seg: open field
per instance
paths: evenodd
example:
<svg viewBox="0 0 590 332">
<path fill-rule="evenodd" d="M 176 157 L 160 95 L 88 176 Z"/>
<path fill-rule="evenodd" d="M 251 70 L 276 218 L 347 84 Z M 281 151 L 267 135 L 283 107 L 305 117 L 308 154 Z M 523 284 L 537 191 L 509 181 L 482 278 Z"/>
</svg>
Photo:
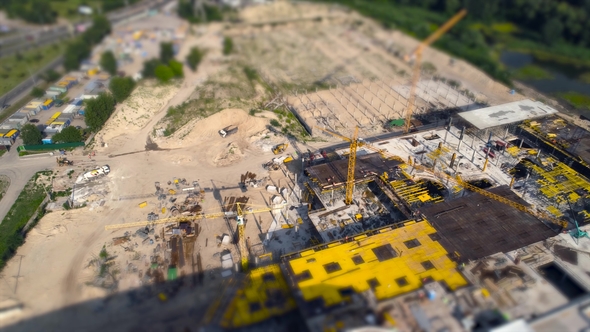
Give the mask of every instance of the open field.
<svg viewBox="0 0 590 332">
<path fill-rule="evenodd" d="M 55 44 L 28 50 L 19 55 L 16 55 L 3 58 L 0 67 L 0 96 L 12 89 L 27 77 L 36 72 L 63 53 L 65 49 L 65 42 Z"/>
</svg>

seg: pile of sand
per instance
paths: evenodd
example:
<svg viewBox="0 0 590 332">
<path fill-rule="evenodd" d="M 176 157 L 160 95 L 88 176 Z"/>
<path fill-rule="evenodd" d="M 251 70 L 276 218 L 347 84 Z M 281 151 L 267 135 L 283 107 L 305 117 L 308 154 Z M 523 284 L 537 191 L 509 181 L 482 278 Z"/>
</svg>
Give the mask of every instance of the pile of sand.
<svg viewBox="0 0 590 332">
<path fill-rule="evenodd" d="M 134 135 L 150 122 L 153 116 L 160 111 L 177 92 L 179 88 L 173 85 L 164 85 L 152 86 L 153 83 L 146 83 L 137 87 L 133 92 L 130 97 L 121 104 L 117 106 L 115 113 L 107 122 L 104 128 L 100 131 L 99 136 L 100 140 L 109 145 L 111 140 L 119 136 Z"/>
<path fill-rule="evenodd" d="M 238 132 L 224 139 L 234 141 L 234 140 L 247 138 L 265 130 L 269 120 L 264 118 L 250 116 L 248 113 L 241 109 L 226 109 L 203 119 L 196 119 L 191 121 L 168 138 L 159 138 L 156 142 L 160 148 L 174 148 L 194 146 L 200 144 L 205 141 L 216 141 L 222 139 L 218 133 L 219 130 L 232 125 L 238 126 Z"/>
<path fill-rule="evenodd" d="M 227 166 L 245 157 L 253 141 L 260 139 L 261 134 L 268 131 L 267 126 L 270 119 L 252 116 L 241 109 L 226 109 L 204 119 L 198 119 L 191 121 L 169 137 L 160 137 L 153 140 L 161 148 L 182 149 L 182 156 L 174 153 L 170 156 L 170 160 L 177 163 L 186 162 L 194 160 L 205 161 L 208 165 L 219 166 Z M 233 124 L 238 127 L 238 132 L 224 138 L 219 135 L 218 131 Z"/>
</svg>

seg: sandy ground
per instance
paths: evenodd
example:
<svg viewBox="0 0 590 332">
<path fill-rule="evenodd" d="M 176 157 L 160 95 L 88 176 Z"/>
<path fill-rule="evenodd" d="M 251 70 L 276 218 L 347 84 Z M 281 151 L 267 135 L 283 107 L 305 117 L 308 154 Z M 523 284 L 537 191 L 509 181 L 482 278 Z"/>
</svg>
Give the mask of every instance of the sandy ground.
<svg viewBox="0 0 590 332">
<path fill-rule="evenodd" d="M 241 195 L 241 191 L 236 189 L 241 173 L 252 171 L 265 176 L 261 165 L 274 157 L 270 150 L 277 138 L 266 137 L 268 118 L 249 116 L 244 110 L 228 109 L 209 118 L 186 125 L 185 137 L 162 138 L 157 142 L 162 150 L 145 152 L 146 140 L 169 107 L 183 103 L 207 77 L 221 68 L 218 62 L 210 60 L 221 48 L 220 25 L 211 25 L 198 36 L 189 36 L 177 56 L 181 59 L 193 45 L 207 45 L 211 50 L 196 73 L 185 67 L 185 79 L 176 85 L 156 86 L 150 83 L 142 83 L 127 101 L 118 106 L 115 113 L 97 136 L 95 145 L 96 157 L 85 162 L 98 166 L 109 163 L 112 171 L 102 182 L 100 189 L 103 205 L 91 204 L 87 207 L 75 210 L 50 213 L 41 220 L 18 252 L 23 258 L 9 261 L 2 274 L 6 276 L 19 275 L 19 283 L 15 293 L 15 279 L 4 278 L 0 286 L 0 302 L 10 300 L 23 304 L 24 308 L 16 317 L 0 321 L 0 326 L 5 326 L 26 318 L 40 315 L 74 303 L 78 303 L 105 296 L 108 291 L 88 284 L 95 279 L 96 270 L 88 265 L 105 244 L 110 254 L 117 256 L 116 265 L 121 272 L 120 290 L 135 288 L 141 284 L 137 272 L 129 272 L 127 267 L 134 259 L 132 254 L 112 245 L 112 238 L 123 235 L 126 230 L 106 232 L 104 225 L 145 220 L 148 212 L 157 211 L 158 202 L 155 198 L 147 200 L 148 209 L 138 209 L 138 200 L 118 200 L 124 196 L 153 193 L 155 180 L 164 183 L 176 177 L 186 178 L 190 182 L 198 180 L 205 187 L 219 188 L 221 197 Z M 239 256 L 234 245 L 224 248 L 214 247 L 215 237 L 234 232 L 235 225 L 228 225 L 222 220 L 208 220 L 203 226 L 207 234 L 199 238 L 194 247 L 203 249 L 205 260 L 203 268 L 210 270 L 220 267 L 220 260 L 212 257 L 223 249 L 231 250 L 237 263 Z M 137 251 L 141 253 L 139 260 L 133 263 L 145 272 L 145 265 L 154 246 L 140 242 Z M 239 133 L 224 139 L 217 134 L 218 130 L 230 124 L 239 124 Z M 203 203 L 206 210 L 219 211 L 219 201 L 209 193 Z M 256 225 L 267 230 L 273 219 L 271 215 L 256 217 Z M 268 197 L 254 190 L 252 203 L 263 206 Z M 75 152 L 69 159 L 79 158 L 80 152 Z M 214 168 L 232 163 L 235 167 Z M 253 234 L 253 242 L 258 245 L 262 239 L 254 240 L 257 236 Z M 206 280 L 215 278 L 215 275 L 207 275 Z M 206 159 L 199 156 L 205 151 Z"/>
<path fill-rule="evenodd" d="M 237 48 L 255 67 L 264 79 L 284 89 L 289 104 L 296 109 L 310 126 L 321 126 L 350 133 L 355 125 L 359 126 L 363 135 L 382 133 L 388 120 L 403 118 L 408 107 L 408 103 L 412 66 L 401 58 L 416 48 L 418 41 L 397 31 L 385 30 L 377 23 L 354 13 L 348 12 L 337 6 L 326 6 L 311 4 L 279 2 L 269 5 L 248 8 L 241 13 L 244 24 L 227 30 L 228 34 L 232 35 Z M 430 62 L 435 68 L 435 72 L 423 72 L 417 88 L 414 114 L 424 114 L 430 111 L 457 107 L 467 110 L 476 107 L 476 102 L 486 102 L 493 105 L 524 99 L 522 95 L 509 93 L 509 88 L 497 83 L 466 62 L 454 59 L 440 51 L 429 49 L 423 54 L 423 63 Z M 451 86 L 450 80 L 461 83 L 458 87 Z M 279 25 L 271 21 L 283 21 Z M 264 21 L 263 17 L 274 19 Z"/>
<path fill-rule="evenodd" d="M 203 166 L 228 166 L 250 154 L 256 147 L 251 144 L 257 142 L 268 135 L 266 128 L 269 119 L 249 116 L 243 109 L 226 109 L 207 118 L 194 120 L 170 137 L 155 140 L 159 147 L 172 149 L 185 148 L 187 153 L 181 156 L 177 161 L 193 161 L 193 155 L 195 160 L 203 161 Z M 238 126 L 238 132 L 223 139 L 219 135 L 217 131 L 231 125 Z M 269 136 L 266 152 L 270 151 L 271 142 Z"/>
</svg>

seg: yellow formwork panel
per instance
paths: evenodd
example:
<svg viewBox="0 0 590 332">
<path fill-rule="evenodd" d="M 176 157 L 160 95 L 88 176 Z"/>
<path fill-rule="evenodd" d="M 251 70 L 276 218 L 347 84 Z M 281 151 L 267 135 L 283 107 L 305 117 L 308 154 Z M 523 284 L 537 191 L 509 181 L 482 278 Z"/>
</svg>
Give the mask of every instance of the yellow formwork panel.
<svg viewBox="0 0 590 332">
<path fill-rule="evenodd" d="M 347 296 L 342 295 L 342 291 L 351 289 L 358 293 L 368 290 L 373 284 L 375 294 L 378 300 L 389 298 L 418 289 L 422 286 L 422 280 L 427 277 L 440 281 L 445 281 L 452 290 L 465 285 L 466 281 L 456 268 L 456 264 L 450 260 L 445 249 L 437 241 L 433 241 L 429 235 L 437 232 L 427 221 L 415 222 L 396 229 L 384 228 L 379 233 L 363 239 L 342 243 L 337 246 L 319 250 L 314 255 L 295 258 L 288 261 L 303 298 L 307 302 L 321 297 L 327 307 L 347 301 Z M 416 240 L 417 246 L 407 245 L 403 242 Z"/>
<path fill-rule="evenodd" d="M 583 190 L 590 193 L 590 182 L 578 173 L 566 165 L 551 158 L 547 158 L 547 163 L 555 165 L 552 170 L 548 171 L 531 163 L 526 163 L 527 166 L 542 178 L 537 180 L 538 185 L 539 183 L 541 193 L 548 198 L 558 198 L 566 194 L 570 202 L 575 202 L 579 200 L 581 196 L 575 191 Z"/>
<path fill-rule="evenodd" d="M 235 328 L 246 326 L 260 322 L 275 316 L 279 316 L 296 308 L 296 303 L 290 294 L 290 290 L 283 276 L 278 264 L 268 266 L 251 270 L 246 283 L 243 288 L 238 291 L 224 314 L 222 322 L 222 327 Z M 282 299 L 277 302 L 277 298 Z"/>
<path fill-rule="evenodd" d="M 506 150 L 511 156 L 515 157 L 519 154 L 520 150 L 519 148 L 515 146 L 512 146 L 506 149 Z"/>
<path fill-rule="evenodd" d="M 562 217 L 563 215 L 563 213 L 555 207 L 553 206 L 548 206 L 547 209 L 549 212 L 557 217 Z"/>
</svg>

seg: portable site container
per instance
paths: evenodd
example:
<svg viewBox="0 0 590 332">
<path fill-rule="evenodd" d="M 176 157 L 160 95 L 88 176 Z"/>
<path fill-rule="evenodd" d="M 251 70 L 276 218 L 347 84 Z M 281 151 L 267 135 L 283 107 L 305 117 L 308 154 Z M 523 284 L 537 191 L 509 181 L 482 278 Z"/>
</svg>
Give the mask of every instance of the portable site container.
<svg viewBox="0 0 590 332">
<path fill-rule="evenodd" d="M 16 114 L 21 114 L 26 116 L 27 120 L 31 118 L 32 115 L 28 112 L 26 110 L 22 110 L 22 109 L 15 113 Z"/>
<path fill-rule="evenodd" d="M 51 86 L 48 90 L 55 91 L 59 91 L 57 92 L 64 93 L 68 91 L 68 89 L 66 87 L 54 85 L 55 86 Z"/>
<path fill-rule="evenodd" d="M 25 107 L 20 110 L 19 111 L 19 112 L 24 113 L 29 115 L 29 119 L 30 118 L 35 115 L 39 112 L 39 109 L 37 108 L 29 108 L 25 106 Z"/>
<path fill-rule="evenodd" d="M 9 117 L 7 120 L 10 122 L 25 123 L 28 121 L 28 115 L 22 113 L 18 113 L 18 112 Z"/>
<path fill-rule="evenodd" d="M 12 139 L 13 141 L 17 138 L 20 133 L 19 130 L 14 129 L 8 132 L 9 133 L 4 134 L 5 139 L 6 137 Z"/>
<path fill-rule="evenodd" d="M 39 110 L 40 112 L 42 103 L 38 101 L 32 101 L 27 104 L 24 108 L 29 109 L 36 109 L 38 112 Z"/>
<path fill-rule="evenodd" d="M 49 99 L 47 100 L 43 103 L 43 104 L 41 108 L 44 110 L 48 110 L 53 106 L 54 102 L 54 100 Z"/>
<path fill-rule="evenodd" d="M 90 77 L 91 77 L 97 74 L 98 73 L 98 69 L 94 68 L 95 69 L 90 69 L 87 71 L 87 75 Z"/>
<path fill-rule="evenodd" d="M 79 81 L 78 77 L 73 76 L 69 75 L 70 76 L 66 76 L 61 80 L 67 81 L 74 82 L 74 84 L 77 84 Z"/>
<path fill-rule="evenodd" d="M 5 122 L 0 123 L 0 130 L 9 130 L 16 129 L 17 126 L 12 122 L 7 121 L 3 121 Z"/>
<path fill-rule="evenodd" d="M 51 118 L 47 120 L 45 124 L 49 126 L 50 125 L 61 115 L 61 112 L 57 112 L 53 114 Z"/>
<path fill-rule="evenodd" d="M 80 97 L 84 100 L 89 99 L 94 99 L 98 97 L 98 94 L 85 94 Z"/>
<path fill-rule="evenodd" d="M 50 99 L 54 99 L 53 100 L 57 99 L 61 92 L 53 90 L 48 90 L 45 92 L 45 96 Z"/>
<path fill-rule="evenodd" d="M 14 142 L 15 141 L 7 137 L 0 137 L 0 146 L 9 146 L 13 145 Z"/>
<path fill-rule="evenodd" d="M 60 125 L 52 124 L 48 126 L 44 129 L 45 134 L 46 133 L 51 134 L 61 132 L 62 128 L 63 130 L 63 125 Z"/>
<path fill-rule="evenodd" d="M 68 114 L 75 113 L 78 106 L 71 104 L 67 106 L 66 107 L 62 112 L 62 114 Z"/>
<path fill-rule="evenodd" d="M 8 118 L 7 121 L 8 123 L 12 124 L 12 127 L 9 129 L 20 129 L 23 125 L 27 123 L 28 120 L 26 116 L 22 114 L 14 114 Z"/>
<path fill-rule="evenodd" d="M 85 85 L 84 90 L 86 92 L 88 92 L 92 91 L 98 87 L 98 82 L 94 80 L 92 81 L 91 81 Z"/>
<path fill-rule="evenodd" d="M 101 73 L 96 76 L 96 80 L 103 81 L 109 80 L 111 76 L 109 75 L 111 74 L 105 73 Z"/>
<path fill-rule="evenodd" d="M 64 128 L 70 125 L 72 120 L 72 119 L 65 117 L 61 117 L 55 120 L 54 124 L 63 124 L 64 126 Z"/>
<path fill-rule="evenodd" d="M 43 138 L 42 140 L 42 144 L 46 145 L 49 144 L 53 144 L 52 137 L 46 137 L 48 138 Z"/>
</svg>

